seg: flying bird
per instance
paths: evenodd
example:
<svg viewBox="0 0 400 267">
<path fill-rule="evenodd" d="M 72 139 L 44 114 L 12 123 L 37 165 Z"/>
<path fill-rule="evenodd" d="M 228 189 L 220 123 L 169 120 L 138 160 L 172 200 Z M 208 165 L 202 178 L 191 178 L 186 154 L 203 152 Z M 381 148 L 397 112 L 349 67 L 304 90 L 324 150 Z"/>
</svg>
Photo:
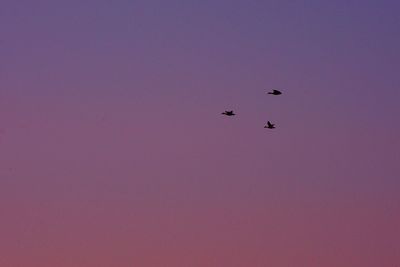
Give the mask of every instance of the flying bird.
<svg viewBox="0 0 400 267">
<path fill-rule="evenodd" d="M 277 90 L 274 89 L 272 92 L 268 92 L 268 94 L 276 95 L 280 95 L 283 93 L 281 91 Z"/>
<path fill-rule="evenodd" d="M 273 129 L 275 128 L 275 124 L 273 124 L 269 121 L 268 121 L 266 126 L 264 126 L 264 128 Z"/>
<path fill-rule="evenodd" d="M 220 114 L 228 116 L 232 116 L 237 115 L 233 113 L 235 112 L 232 111 L 226 111 Z"/>
</svg>

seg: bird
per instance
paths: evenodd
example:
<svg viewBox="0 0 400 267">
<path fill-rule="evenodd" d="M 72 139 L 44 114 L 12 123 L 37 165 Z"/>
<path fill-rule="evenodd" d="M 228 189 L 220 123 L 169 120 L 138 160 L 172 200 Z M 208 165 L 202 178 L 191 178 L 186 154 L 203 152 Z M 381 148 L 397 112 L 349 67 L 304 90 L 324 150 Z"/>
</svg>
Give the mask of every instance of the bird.
<svg viewBox="0 0 400 267">
<path fill-rule="evenodd" d="M 232 111 L 226 111 L 220 114 L 228 116 L 232 116 L 237 115 L 233 113 L 235 112 Z"/>
<path fill-rule="evenodd" d="M 275 124 L 273 124 L 269 121 L 268 121 L 266 126 L 264 126 L 264 128 L 273 129 L 275 128 Z"/>
<path fill-rule="evenodd" d="M 274 89 L 272 92 L 268 92 L 268 94 L 276 95 L 280 95 L 283 93 L 281 91 L 277 90 Z"/>
</svg>

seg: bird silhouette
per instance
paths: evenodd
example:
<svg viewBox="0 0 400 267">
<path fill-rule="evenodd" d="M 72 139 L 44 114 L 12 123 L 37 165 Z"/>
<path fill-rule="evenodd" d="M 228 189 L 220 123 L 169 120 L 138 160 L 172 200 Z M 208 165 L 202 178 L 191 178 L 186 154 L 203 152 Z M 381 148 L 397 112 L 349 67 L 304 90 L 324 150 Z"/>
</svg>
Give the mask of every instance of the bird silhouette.
<svg viewBox="0 0 400 267">
<path fill-rule="evenodd" d="M 273 124 L 269 121 L 268 121 L 266 126 L 264 126 L 264 128 L 273 129 L 275 128 L 275 124 Z"/>
<path fill-rule="evenodd" d="M 235 112 L 232 111 L 226 111 L 220 114 L 228 116 L 232 116 L 237 115 L 233 113 Z"/>
<path fill-rule="evenodd" d="M 272 92 L 268 92 L 268 94 L 276 95 L 280 95 L 283 93 L 281 91 L 277 90 L 274 89 Z"/>
</svg>

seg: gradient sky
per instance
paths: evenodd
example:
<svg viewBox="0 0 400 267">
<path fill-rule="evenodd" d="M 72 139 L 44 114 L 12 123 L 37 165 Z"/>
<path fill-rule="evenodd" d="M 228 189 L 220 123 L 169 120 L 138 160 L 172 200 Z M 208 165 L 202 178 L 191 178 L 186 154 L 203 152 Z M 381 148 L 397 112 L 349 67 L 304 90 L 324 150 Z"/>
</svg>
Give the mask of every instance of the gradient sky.
<svg viewBox="0 0 400 267">
<path fill-rule="evenodd" d="M 204 0 L 200 1 L 104 0 L 1 0 L 0 8 L 0 267 L 336 267 L 400 267 L 400 51 L 400 2 L 392 0 L 285 1 Z M 282 89 L 284 95 L 277 97 L 264 94 L 272 88 Z M 220 115 L 226 109 L 234 109 L 238 115 L 231 118 Z M 277 124 L 276 130 L 262 128 L 268 119 Z"/>
</svg>

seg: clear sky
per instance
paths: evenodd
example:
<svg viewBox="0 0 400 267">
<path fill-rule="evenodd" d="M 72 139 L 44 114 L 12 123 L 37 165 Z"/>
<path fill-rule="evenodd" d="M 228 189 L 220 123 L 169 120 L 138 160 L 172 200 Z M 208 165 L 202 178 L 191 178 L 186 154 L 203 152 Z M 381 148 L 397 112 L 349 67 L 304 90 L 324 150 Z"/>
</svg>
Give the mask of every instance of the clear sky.
<svg viewBox="0 0 400 267">
<path fill-rule="evenodd" d="M 399 242 L 400 238 L 400 74 L 400 2 L 387 0 L 290 1 L 214 0 L 191 1 L 117 0 L 1 0 L 0 9 L 0 267 L 293 267 L 394 267 L 400 264 Z M 228 118 L 220 114 L 227 109 L 233 109 L 238 116 Z M 284 91 L 280 97 L 264 93 L 274 88 Z M 278 127 L 272 130 L 262 128 L 269 119 Z"/>
</svg>

